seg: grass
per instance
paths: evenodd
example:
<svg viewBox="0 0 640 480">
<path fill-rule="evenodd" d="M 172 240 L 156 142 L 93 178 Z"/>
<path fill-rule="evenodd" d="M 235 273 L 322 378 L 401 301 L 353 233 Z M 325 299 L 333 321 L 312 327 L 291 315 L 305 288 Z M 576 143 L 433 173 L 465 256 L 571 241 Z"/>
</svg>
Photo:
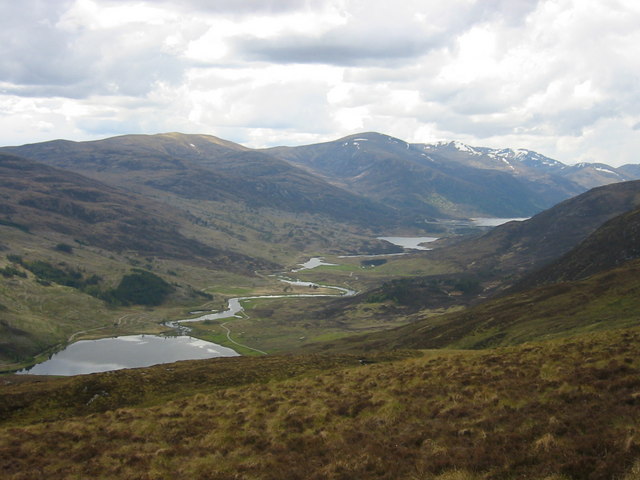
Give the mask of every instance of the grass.
<svg viewBox="0 0 640 480">
<path fill-rule="evenodd" d="M 30 235 L 18 230 L 4 228 L 2 242 L 10 247 L 0 256 L 0 270 L 14 264 L 7 259 L 7 255 L 16 255 L 28 261 L 41 260 L 62 268 L 81 271 L 86 278 L 98 273 L 104 289 L 115 287 L 121 279 L 135 268 L 144 267 L 177 287 L 164 304 L 153 308 L 139 307 L 113 307 L 76 289 L 51 283 L 47 286 L 19 265 L 17 267 L 24 276 L 0 277 L 0 305 L 4 306 L 0 319 L 0 371 L 22 368 L 64 346 L 70 339 L 74 340 L 140 333 L 156 333 L 167 330 L 161 322 L 178 318 L 186 318 L 189 311 L 204 308 L 217 308 L 223 306 L 224 298 L 217 294 L 211 301 L 194 293 L 198 290 L 233 284 L 249 289 L 259 288 L 269 282 L 260 278 L 249 278 L 233 273 L 216 271 L 176 261 L 152 257 L 141 258 L 131 254 L 118 254 L 75 243 L 71 254 L 54 248 L 63 241 L 71 242 L 64 237 L 53 234 Z"/>
<path fill-rule="evenodd" d="M 326 308 L 332 304 L 333 298 L 294 298 L 287 298 L 248 300 L 243 302 L 244 313 L 242 318 L 225 319 L 214 322 L 200 322 L 188 324 L 193 330 L 191 335 L 233 348 L 243 354 L 249 352 L 239 350 L 226 339 L 226 331 L 220 324 L 225 323 L 230 330 L 232 338 L 239 343 L 270 353 L 285 352 L 300 348 L 305 343 L 318 341 L 333 340 L 365 332 L 375 332 L 411 322 L 411 318 L 389 315 L 388 306 L 380 305 L 358 304 L 345 313 L 335 314 L 326 314 Z"/>
<path fill-rule="evenodd" d="M 520 344 L 524 342 L 565 337 L 579 334 L 640 325 L 640 261 L 633 261 L 613 270 L 593 276 L 581 281 L 550 285 L 493 299 L 472 308 L 442 315 L 432 315 L 432 311 L 413 314 L 410 325 L 390 330 L 337 341 L 331 345 L 308 346 L 309 350 L 334 351 L 364 351 L 390 347 L 403 348 L 469 348 L 476 349 Z"/>
<path fill-rule="evenodd" d="M 431 351 L 371 355 L 363 366 L 355 356 L 341 355 L 278 356 L 206 360 L 62 379 L 27 379 L 7 376 L 0 379 L 0 396 L 3 422 L 0 428 L 0 469 L 7 480 L 30 478 L 178 478 L 211 479 L 245 478 L 278 479 L 413 479 L 465 480 L 474 479 L 636 479 L 640 457 L 640 421 L 637 415 L 640 393 L 640 329 L 636 328 L 484 351 Z"/>
</svg>

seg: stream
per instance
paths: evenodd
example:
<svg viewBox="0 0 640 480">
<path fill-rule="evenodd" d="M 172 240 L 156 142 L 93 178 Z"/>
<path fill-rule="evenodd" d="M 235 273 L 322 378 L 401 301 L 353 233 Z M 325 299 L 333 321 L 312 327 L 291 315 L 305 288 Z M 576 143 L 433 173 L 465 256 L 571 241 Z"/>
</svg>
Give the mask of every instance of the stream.
<svg viewBox="0 0 640 480">
<path fill-rule="evenodd" d="M 165 325 L 175 329 L 183 335 L 188 333 L 192 330 L 183 323 L 200 322 L 210 320 L 216 320 L 237 317 L 239 313 L 243 311 L 241 301 L 260 299 L 289 298 L 341 297 L 342 296 L 352 296 L 356 294 L 356 291 L 341 287 L 324 285 L 292 279 L 281 275 L 275 275 L 280 282 L 296 286 L 304 286 L 312 288 L 326 288 L 335 290 L 340 293 L 332 294 L 292 294 L 262 295 L 241 297 L 237 297 L 229 299 L 227 309 L 223 311 L 211 311 L 206 313 L 201 311 L 191 313 L 204 313 L 206 314 L 193 318 L 165 322 Z M 293 270 L 299 271 L 305 268 Z"/>
</svg>

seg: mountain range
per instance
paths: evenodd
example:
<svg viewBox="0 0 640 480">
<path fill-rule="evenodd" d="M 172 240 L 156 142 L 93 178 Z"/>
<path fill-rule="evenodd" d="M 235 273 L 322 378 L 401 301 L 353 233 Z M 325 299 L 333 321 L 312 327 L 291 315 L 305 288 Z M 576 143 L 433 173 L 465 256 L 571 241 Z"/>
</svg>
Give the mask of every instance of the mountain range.
<svg viewBox="0 0 640 480">
<path fill-rule="evenodd" d="M 55 141 L 0 149 L 48 165 L 73 171 L 119 187 L 155 196 L 171 196 L 192 202 L 211 201 L 240 203 L 251 208 L 267 208 L 294 213 L 320 214 L 341 222 L 355 223 L 382 229 L 404 225 L 421 226 L 426 218 L 440 218 L 480 216 L 507 217 L 529 216 L 595 186 L 637 178 L 631 168 L 616 169 L 607 166 L 582 164 L 570 167 L 531 151 L 497 150 L 469 147 L 458 142 L 431 145 L 407 143 L 399 139 L 376 133 L 364 133 L 321 144 L 256 150 L 211 136 L 175 134 L 131 135 L 90 142 Z"/>
<path fill-rule="evenodd" d="M 583 164 L 568 166 L 530 150 L 494 149 L 468 146 L 458 142 L 430 144 L 411 144 L 395 138 L 377 133 L 362 133 L 326 143 L 297 147 L 279 147 L 265 150 L 271 154 L 324 176 L 335 184 L 401 209 L 435 217 L 464 216 L 522 217 L 531 215 L 595 186 L 639 178 L 632 169 L 620 170 L 602 164 Z"/>
</svg>

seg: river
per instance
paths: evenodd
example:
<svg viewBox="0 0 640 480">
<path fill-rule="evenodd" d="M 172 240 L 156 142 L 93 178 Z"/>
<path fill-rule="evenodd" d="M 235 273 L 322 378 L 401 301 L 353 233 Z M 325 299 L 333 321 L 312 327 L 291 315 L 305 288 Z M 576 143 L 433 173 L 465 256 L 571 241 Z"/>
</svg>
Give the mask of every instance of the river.
<svg viewBox="0 0 640 480">
<path fill-rule="evenodd" d="M 235 350 L 188 336 L 190 329 L 182 324 L 184 323 L 233 318 L 243 311 L 242 301 L 256 299 L 322 297 L 333 297 L 353 295 L 357 292 L 342 287 L 321 285 L 278 276 L 278 280 L 291 285 L 335 289 L 339 294 L 300 294 L 266 295 L 229 298 L 227 310 L 219 312 L 196 312 L 205 314 L 194 318 L 171 321 L 164 324 L 178 331 L 179 336 L 137 335 L 106 338 L 95 340 L 83 340 L 70 344 L 63 350 L 53 355 L 47 360 L 28 369 L 20 370 L 17 374 L 52 375 L 67 376 L 94 373 L 127 368 L 136 368 L 177 361 L 235 356 L 239 355 Z M 230 337 L 230 332 L 223 323 L 229 342 L 266 354 L 266 353 L 248 346 L 239 344 Z"/>
<path fill-rule="evenodd" d="M 260 299 L 289 298 L 335 297 L 348 296 L 354 295 L 358 292 L 346 288 L 335 286 L 330 286 L 295 280 L 282 276 L 278 276 L 278 280 L 285 283 L 297 286 L 303 286 L 333 289 L 341 293 L 333 294 L 286 294 L 237 297 L 229 299 L 227 309 L 223 311 L 212 311 L 203 315 L 194 318 L 177 320 L 165 323 L 168 327 L 184 330 L 183 323 L 198 322 L 209 320 L 217 320 L 234 317 L 243 310 L 241 301 Z"/>
</svg>

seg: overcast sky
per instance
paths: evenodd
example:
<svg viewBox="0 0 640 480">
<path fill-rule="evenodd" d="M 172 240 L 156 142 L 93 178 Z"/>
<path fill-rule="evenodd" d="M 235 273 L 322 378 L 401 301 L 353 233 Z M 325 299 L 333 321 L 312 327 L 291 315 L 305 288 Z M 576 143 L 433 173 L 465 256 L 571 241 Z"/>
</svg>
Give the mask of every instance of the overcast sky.
<svg viewBox="0 0 640 480">
<path fill-rule="evenodd" d="M 602 161 L 611 165 L 640 162 L 640 0 L 191 0 L 0 0 L 0 145 L 16 145 L 54 139 L 88 140 L 128 133 L 158 133 L 171 131 L 211 134 L 253 147 L 315 143 L 365 131 L 377 131 L 412 142 L 459 140 L 474 146 L 528 148 L 567 163 Z"/>
</svg>

